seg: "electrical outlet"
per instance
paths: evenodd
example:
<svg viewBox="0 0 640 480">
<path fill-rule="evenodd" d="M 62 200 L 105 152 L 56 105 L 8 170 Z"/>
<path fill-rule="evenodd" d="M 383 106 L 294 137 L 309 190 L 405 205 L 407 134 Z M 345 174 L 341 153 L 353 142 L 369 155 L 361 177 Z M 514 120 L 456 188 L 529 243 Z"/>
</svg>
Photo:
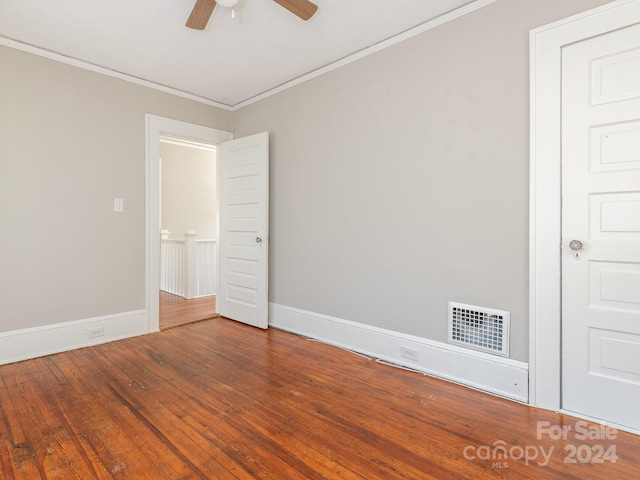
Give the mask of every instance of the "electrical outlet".
<svg viewBox="0 0 640 480">
<path fill-rule="evenodd" d="M 94 338 L 104 336 L 104 327 L 99 327 L 89 330 L 88 329 L 87 336 L 89 338 Z"/>
<path fill-rule="evenodd" d="M 403 357 L 417 362 L 419 359 L 419 354 L 418 350 L 410 347 L 405 346 L 401 346 L 401 356 Z"/>
</svg>

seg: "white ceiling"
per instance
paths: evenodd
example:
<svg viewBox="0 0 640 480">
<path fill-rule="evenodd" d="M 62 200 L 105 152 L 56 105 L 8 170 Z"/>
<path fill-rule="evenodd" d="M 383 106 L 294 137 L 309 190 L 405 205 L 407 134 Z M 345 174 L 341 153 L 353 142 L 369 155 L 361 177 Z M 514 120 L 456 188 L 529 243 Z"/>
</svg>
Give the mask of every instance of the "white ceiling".
<svg viewBox="0 0 640 480">
<path fill-rule="evenodd" d="M 307 23 L 271 0 L 240 0 L 233 20 L 228 9 L 217 6 L 205 31 L 188 29 L 184 24 L 196 0 L 0 0 L 0 36 L 10 45 L 15 41 L 189 94 L 230 108 L 250 101 L 256 97 L 403 33 L 409 31 L 468 4 L 487 4 L 487 0 L 316 0 L 318 11 Z"/>
</svg>

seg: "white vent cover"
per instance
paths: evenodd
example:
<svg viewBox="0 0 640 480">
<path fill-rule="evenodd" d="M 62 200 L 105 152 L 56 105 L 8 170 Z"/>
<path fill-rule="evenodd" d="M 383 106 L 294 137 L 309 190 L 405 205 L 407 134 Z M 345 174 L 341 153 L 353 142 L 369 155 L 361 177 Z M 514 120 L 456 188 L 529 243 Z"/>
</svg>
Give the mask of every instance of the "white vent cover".
<svg viewBox="0 0 640 480">
<path fill-rule="evenodd" d="M 449 323 L 448 342 L 498 355 L 509 356 L 509 340 L 510 312 L 505 311 L 453 302 L 449 302 Z"/>
</svg>

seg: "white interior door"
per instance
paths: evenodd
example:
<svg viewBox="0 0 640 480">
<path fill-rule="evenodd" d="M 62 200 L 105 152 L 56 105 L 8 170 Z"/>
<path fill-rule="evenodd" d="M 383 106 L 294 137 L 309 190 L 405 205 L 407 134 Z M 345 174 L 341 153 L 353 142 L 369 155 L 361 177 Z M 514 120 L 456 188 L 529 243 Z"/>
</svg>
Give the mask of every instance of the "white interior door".
<svg viewBox="0 0 640 480">
<path fill-rule="evenodd" d="M 562 403 L 565 410 L 640 430 L 640 248 L 640 25 L 635 25 L 565 47 L 562 56 L 562 370 Z"/>
<path fill-rule="evenodd" d="M 222 143 L 219 150 L 218 171 L 219 215 L 219 247 L 218 294 L 216 300 L 217 312 L 222 316 L 262 328 L 268 328 L 268 199 L 269 195 L 268 132 L 254 135 Z"/>
</svg>

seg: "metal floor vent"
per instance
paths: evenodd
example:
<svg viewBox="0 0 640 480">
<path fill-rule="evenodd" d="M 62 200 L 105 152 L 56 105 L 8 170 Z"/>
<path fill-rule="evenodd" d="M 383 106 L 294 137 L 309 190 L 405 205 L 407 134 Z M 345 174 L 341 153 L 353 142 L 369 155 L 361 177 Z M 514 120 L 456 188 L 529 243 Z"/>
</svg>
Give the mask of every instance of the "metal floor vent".
<svg viewBox="0 0 640 480">
<path fill-rule="evenodd" d="M 449 343 L 456 344 L 502 356 L 509 356 L 509 340 L 510 312 L 483 307 L 462 304 L 454 302 L 449 302 L 449 326 L 448 339 Z"/>
</svg>

